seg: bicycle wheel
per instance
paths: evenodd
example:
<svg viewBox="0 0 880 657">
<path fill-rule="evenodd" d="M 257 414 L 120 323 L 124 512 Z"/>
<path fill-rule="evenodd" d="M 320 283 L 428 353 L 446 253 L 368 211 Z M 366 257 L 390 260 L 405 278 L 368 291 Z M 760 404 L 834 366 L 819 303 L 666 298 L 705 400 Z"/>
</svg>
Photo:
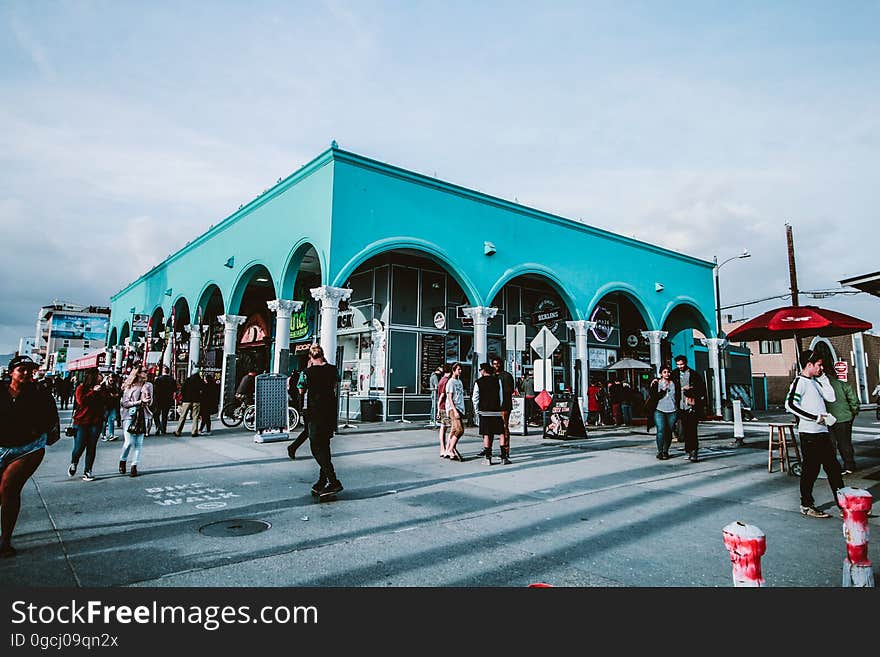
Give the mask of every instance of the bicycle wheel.
<svg viewBox="0 0 880 657">
<path fill-rule="evenodd" d="M 288 425 L 290 430 L 292 430 L 299 425 L 300 421 L 300 415 L 297 409 L 289 406 L 288 409 Z"/>
<path fill-rule="evenodd" d="M 256 423 L 256 412 L 255 405 L 249 405 L 245 410 L 243 414 L 243 420 L 245 428 L 250 431 L 254 431 Z"/>
<path fill-rule="evenodd" d="M 243 416 L 241 404 L 236 401 L 226 403 L 221 413 L 221 421 L 224 426 L 232 428 L 237 426 L 242 423 Z"/>
</svg>

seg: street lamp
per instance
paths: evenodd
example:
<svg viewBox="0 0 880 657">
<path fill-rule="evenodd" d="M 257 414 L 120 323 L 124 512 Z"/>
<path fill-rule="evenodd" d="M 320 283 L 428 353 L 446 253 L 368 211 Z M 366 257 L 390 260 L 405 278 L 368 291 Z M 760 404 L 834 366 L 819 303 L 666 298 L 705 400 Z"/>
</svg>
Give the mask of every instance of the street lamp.
<svg viewBox="0 0 880 657">
<path fill-rule="evenodd" d="M 719 264 L 717 256 L 714 257 L 714 273 L 716 312 L 716 337 L 720 339 L 724 338 L 725 334 L 722 328 L 719 276 L 719 269 L 729 262 L 736 259 L 743 259 L 751 257 L 748 249 L 744 249 L 739 255 L 733 256 L 725 260 Z M 721 412 L 721 402 L 726 397 L 726 343 L 719 343 L 719 357 L 718 372 L 715 373 L 715 386 L 716 390 L 715 399 L 716 412 Z M 721 348 L 721 344 L 725 345 Z"/>
<path fill-rule="evenodd" d="M 720 290 L 719 281 L 719 272 L 720 268 L 729 262 L 736 259 L 742 259 L 752 257 L 747 248 L 741 254 L 731 257 L 719 264 L 717 256 L 714 257 L 714 276 L 716 303 L 716 333 L 717 337 L 721 338 L 725 337 L 722 329 L 721 316 Z"/>
</svg>

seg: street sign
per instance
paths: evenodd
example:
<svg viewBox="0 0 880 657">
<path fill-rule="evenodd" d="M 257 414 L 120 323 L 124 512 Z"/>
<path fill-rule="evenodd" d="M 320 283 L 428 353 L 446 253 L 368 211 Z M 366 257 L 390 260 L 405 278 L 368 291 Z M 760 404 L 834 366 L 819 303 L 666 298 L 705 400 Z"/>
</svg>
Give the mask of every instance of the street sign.
<svg viewBox="0 0 880 657">
<path fill-rule="evenodd" d="M 847 383 L 848 379 L 848 363 L 845 361 L 839 361 L 834 363 L 834 369 L 838 379 Z"/>
<path fill-rule="evenodd" d="M 539 407 L 543 412 L 549 407 L 552 402 L 552 395 L 545 390 L 542 390 L 535 398 L 535 402 Z"/>
<path fill-rule="evenodd" d="M 545 359 L 549 357 L 559 346 L 560 342 L 548 328 L 544 325 L 530 344 L 531 348 L 537 353 L 540 358 Z"/>
<path fill-rule="evenodd" d="M 552 366 L 552 359 L 536 359 L 533 363 L 533 371 L 534 387 L 535 391 L 548 390 L 552 391 L 553 387 Z"/>
<path fill-rule="evenodd" d="M 512 351 L 524 351 L 526 348 L 526 328 L 524 323 L 520 322 L 519 323 L 507 325 L 506 330 L 506 338 L 507 350 Z"/>
</svg>

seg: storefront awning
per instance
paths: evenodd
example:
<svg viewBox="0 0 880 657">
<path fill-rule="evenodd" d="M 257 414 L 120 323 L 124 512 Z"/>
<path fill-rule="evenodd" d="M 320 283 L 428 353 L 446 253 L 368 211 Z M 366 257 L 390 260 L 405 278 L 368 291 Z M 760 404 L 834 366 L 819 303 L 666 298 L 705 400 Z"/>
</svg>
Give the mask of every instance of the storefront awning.
<svg viewBox="0 0 880 657">
<path fill-rule="evenodd" d="M 72 360 L 67 362 L 67 370 L 72 371 L 104 367 L 106 360 L 106 351 L 102 349 L 102 350 L 91 353 Z"/>
</svg>

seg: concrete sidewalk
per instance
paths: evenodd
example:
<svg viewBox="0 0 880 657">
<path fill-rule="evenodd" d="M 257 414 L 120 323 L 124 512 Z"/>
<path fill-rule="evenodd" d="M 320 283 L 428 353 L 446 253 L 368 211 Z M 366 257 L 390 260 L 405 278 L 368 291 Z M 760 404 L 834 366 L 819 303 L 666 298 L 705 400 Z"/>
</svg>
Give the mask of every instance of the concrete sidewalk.
<svg viewBox="0 0 880 657">
<path fill-rule="evenodd" d="M 48 450 L 45 460 L 25 490 L 14 542 L 21 554 L 0 562 L 0 581 L 10 586 L 524 586 L 538 580 L 561 586 L 731 586 L 731 568 L 720 530 L 737 519 L 759 526 L 768 536 L 763 572 L 770 586 L 839 586 L 845 548 L 840 519 L 812 520 L 798 513 L 798 478 L 767 471 L 766 430 L 749 430 L 746 448 L 731 448 L 732 430 L 727 426 L 702 425 L 701 462 L 688 463 L 675 442 L 670 461 L 655 460 L 654 436 L 642 428 L 591 432 L 591 438 L 562 442 L 533 436 L 513 438 L 512 466 L 494 465 L 475 457 L 481 443 L 471 428 L 459 446 L 467 461 L 459 463 L 439 458 L 436 432 L 427 430 L 341 434 L 333 439 L 334 464 L 346 489 L 335 502 L 317 502 L 308 491 L 318 472 L 305 444 L 295 462 L 286 457 L 287 442 L 255 444 L 250 434 L 219 429 L 210 437 L 147 437 L 136 479 L 116 473 L 121 442 L 99 443 L 94 483 L 66 476 L 71 440 L 66 438 Z M 855 445 L 860 470 L 846 482 L 880 494 L 880 441 L 875 434 L 856 432 Z M 818 505 L 835 513 L 829 487 L 822 478 L 814 486 Z M 246 521 L 268 524 L 269 529 L 249 535 Z M 880 560 L 877 540 L 869 547 L 872 560 Z"/>
</svg>

